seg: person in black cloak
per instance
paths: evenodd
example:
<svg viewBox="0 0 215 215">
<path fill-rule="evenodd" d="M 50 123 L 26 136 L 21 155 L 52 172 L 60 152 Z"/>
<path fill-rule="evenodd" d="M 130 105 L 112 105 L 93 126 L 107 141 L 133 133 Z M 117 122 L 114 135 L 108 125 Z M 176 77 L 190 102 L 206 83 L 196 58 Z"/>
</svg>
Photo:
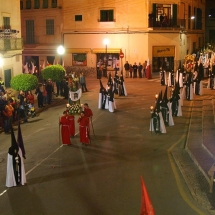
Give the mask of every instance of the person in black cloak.
<svg viewBox="0 0 215 215">
<path fill-rule="evenodd" d="M 6 184 L 7 187 L 11 187 L 16 186 L 20 184 L 24 185 L 26 182 L 25 167 L 24 169 L 23 157 L 21 149 L 19 148 L 16 140 L 14 134 L 13 128 L 11 126 L 11 146 L 8 151 L 7 167 Z"/>
<path fill-rule="evenodd" d="M 200 86 L 201 76 L 198 64 L 199 63 L 195 62 L 194 71 L 194 75 L 193 79 L 194 85 L 194 92 L 196 95 L 200 95 Z"/>
<path fill-rule="evenodd" d="M 126 96 L 127 95 L 125 87 L 124 82 L 123 74 L 121 74 L 121 76 L 119 78 L 119 90 L 118 95 L 121 96 Z"/>
<path fill-rule="evenodd" d="M 117 94 L 119 93 L 119 77 L 117 72 L 115 73 L 114 82 L 114 93 Z"/>
<path fill-rule="evenodd" d="M 186 88 L 185 91 L 186 89 L 185 93 L 186 91 L 186 99 L 188 100 L 192 100 L 193 97 L 192 92 L 193 94 L 192 85 L 193 79 L 193 75 L 190 68 L 188 68 L 185 74 L 184 79 L 184 84 Z"/>
<path fill-rule="evenodd" d="M 114 112 L 115 107 L 114 100 L 114 92 L 113 87 L 114 86 L 110 85 L 109 84 L 107 92 L 108 104 L 108 108 L 109 112 Z"/>
<path fill-rule="evenodd" d="M 163 67 L 160 67 L 160 84 L 164 86 L 165 84 L 166 86 L 166 72 Z"/>
<path fill-rule="evenodd" d="M 168 86 L 170 87 L 174 86 L 174 70 L 172 70 L 169 72 L 168 81 Z"/>
<path fill-rule="evenodd" d="M 26 159 L 25 153 L 26 154 L 24 145 L 22 135 L 20 123 L 18 120 L 18 132 L 17 143 L 20 148 L 21 149 L 23 158 Z"/>
<path fill-rule="evenodd" d="M 172 116 L 176 116 L 178 115 L 179 103 L 180 95 L 179 97 L 180 91 L 179 85 L 177 82 L 175 88 L 172 93 L 172 98 L 171 96 L 170 101 L 172 104 Z"/>
<path fill-rule="evenodd" d="M 167 87 L 166 87 L 162 101 L 160 105 L 160 107 L 162 115 L 164 122 L 164 123 L 167 127 L 169 124 L 169 108 L 167 104 L 168 104 L 167 93 Z"/>
<path fill-rule="evenodd" d="M 152 120 L 153 128 L 156 134 L 160 133 L 160 118 L 159 113 L 157 107 L 155 107 L 155 108 L 151 115 Z"/>
<path fill-rule="evenodd" d="M 101 109 L 105 109 L 105 106 L 107 98 L 107 92 L 105 88 L 104 88 L 102 83 L 100 78 L 100 86 L 99 97 L 98 108 Z"/>
</svg>

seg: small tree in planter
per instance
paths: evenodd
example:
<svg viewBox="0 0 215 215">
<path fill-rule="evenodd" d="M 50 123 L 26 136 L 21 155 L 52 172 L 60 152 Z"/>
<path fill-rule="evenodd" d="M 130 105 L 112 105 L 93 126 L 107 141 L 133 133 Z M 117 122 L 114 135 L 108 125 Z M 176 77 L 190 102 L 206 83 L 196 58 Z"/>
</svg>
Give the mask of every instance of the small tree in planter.
<svg viewBox="0 0 215 215">
<path fill-rule="evenodd" d="M 49 78 L 53 80 L 52 81 L 56 82 L 57 81 L 62 81 L 64 79 L 65 75 L 65 71 L 64 67 L 63 67 L 60 65 L 53 65 L 45 67 L 42 71 L 42 75 L 43 79 L 48 80 Z"/>
<path fill-rule="evenodd" d="M 23 91 L 27 91 L 36 89 L 37 85 L 38 85 L 38 81 L 37 77 L 31 74 L 19 74 L 21 75 L 14 76 L 11 80 L 10 84 L 13 89 L 18 91 L 22 90 Z"/>
</svg>

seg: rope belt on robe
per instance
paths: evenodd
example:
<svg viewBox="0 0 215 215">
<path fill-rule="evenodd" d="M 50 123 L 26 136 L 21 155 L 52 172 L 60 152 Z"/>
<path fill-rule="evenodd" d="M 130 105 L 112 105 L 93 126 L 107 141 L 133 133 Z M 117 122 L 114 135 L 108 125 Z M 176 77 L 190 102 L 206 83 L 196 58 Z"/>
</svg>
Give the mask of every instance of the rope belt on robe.
<svg viewBox="0 0 215 215">
<path fill-rule="evenodd" d="M 85 128 L 86 128 L 86 136 L 88 139 L 88 133 L 87 132 L 88 126 L 83 126 L 79 125 L 80 127 Z"/>
</svg>

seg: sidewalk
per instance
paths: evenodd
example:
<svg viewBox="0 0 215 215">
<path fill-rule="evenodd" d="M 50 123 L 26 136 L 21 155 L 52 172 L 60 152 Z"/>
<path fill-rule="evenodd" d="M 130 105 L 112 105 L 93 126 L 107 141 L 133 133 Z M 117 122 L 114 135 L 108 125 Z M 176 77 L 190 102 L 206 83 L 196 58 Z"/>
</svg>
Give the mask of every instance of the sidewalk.
<svg viewBox="0 0 215 215">
<path fill-rule="evenodd" d="M 208 175 L 208 171 L 215 161 L 214 159 L 215 155 L 215 151 L 211 151 L 211 155 L 205 148 L 209 148 L 214 149 L 214 139 L 210 137 L 214 135 L 215 129 L 214 119 L 213 108 L 214 91 L 206 88 L 206 85 L 203 90 L 204 90 L 204 94 L 201 96 L 194 96 L 194 100 L 189 102 L 191 102 L 191 109 L 189 127 L 185 147 L 176 146 L 171 152 L 172 155 L 179 169 L 182 174 L 189 189 L 194 199 L 204 208 L 208 210 L 209 214 L 215 214 L 215 193 L 210 193 L 210 183 L 209 185 L 210 176 Z M 213 123 L 209 122 L 212 121 Z"/>
</svg>

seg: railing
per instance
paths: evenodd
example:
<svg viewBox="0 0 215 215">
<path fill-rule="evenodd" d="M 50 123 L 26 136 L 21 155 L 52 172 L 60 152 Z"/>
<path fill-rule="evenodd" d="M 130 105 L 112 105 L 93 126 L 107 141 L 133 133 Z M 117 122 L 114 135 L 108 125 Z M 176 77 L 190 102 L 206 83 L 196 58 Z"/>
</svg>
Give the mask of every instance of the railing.
<svg viewBox="0 0 215 215">
<path fill-rule="evenodd" d="M 169 19 L 165 22 L 160 22 L 160 21 L 153 18 L 154 17 L 149 17 L 148 22 L 148 27 L 157 28 L 163 28 L 165 31 L 165 28 L 186 28 L 186 20 L 184 19 L 176 19 L 178 20 Z"/>
<path fill-rule="evenodd" d="M 18 50 L 22 50 L 23 48 L 23 39 L 21 38 L 0 38 L 0 51 Z"/>
</svg>

